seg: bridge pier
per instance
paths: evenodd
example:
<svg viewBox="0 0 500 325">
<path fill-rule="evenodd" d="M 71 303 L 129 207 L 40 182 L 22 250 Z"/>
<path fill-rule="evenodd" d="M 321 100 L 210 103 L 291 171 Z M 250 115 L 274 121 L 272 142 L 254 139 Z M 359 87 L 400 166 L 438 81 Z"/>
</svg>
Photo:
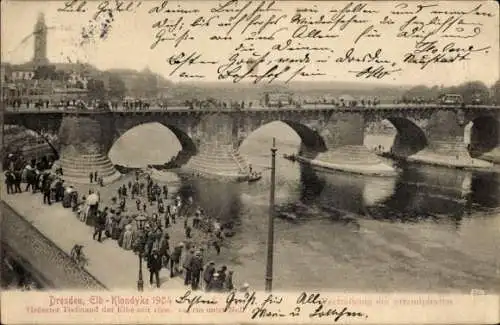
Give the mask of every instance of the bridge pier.
<svg viewBox="0 0 500 325">
<path fill-rule="evenodd" d="M 323 168 L 343 171 L 361 174 L 380 175 L 388 176 L 397 174 L 393 167 L 383 163 L 377 155 L 364 146 L 364 115 L 359 112 L 336 112 L 333 113 L 321 134 L 327 148 L 327 150 L 318 154 L 314 157 L 307 157 L 312 164 Z"/>
<path fill-rule="evenodd" d="M 197 154 L 193 156 L 183 168 L 197 175 L 235 180 L 244 180 L 248 178 L 248 164 L 244 158 L 239 154 L 238 147 L 238 130 L 237 117 L 226 114 L 216 113 L 203 117 L 197 129 L 198 147 Z"/>
<path fill-rule="evenodd" d="M 92 172 L 97 172 L 99 177 L 103 177 L 105 183 L 109 183 L 120 177 L 120 173 L 116 170 L 107 155 L 108 144 L 113 138 L 114 129 L 111 120 L 107 114 L 65 114 L 62 119 L 59 132 L 60 144 L 60 167 L 62 167 L 65 178 L 75 182 L 84 183 L 90 182 L 89 175 Z"/>
</svg>

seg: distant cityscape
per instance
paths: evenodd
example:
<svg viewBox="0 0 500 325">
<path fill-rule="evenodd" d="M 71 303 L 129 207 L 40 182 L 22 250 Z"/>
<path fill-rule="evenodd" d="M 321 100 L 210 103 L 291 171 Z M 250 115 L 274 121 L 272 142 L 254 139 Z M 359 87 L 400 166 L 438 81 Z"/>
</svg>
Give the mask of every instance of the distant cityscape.
<svg viewBox="0 0 500 325">
<path fill-rule="evenodd" d="M 43 14 L 40 14 L 34 27 L 33 33 L 27 37 L 34 39 L 34 53 L 31 61 L 20 64 L 1 63 L 0 78 L 1 76 L 3 98 L 16 96 L 38 98 L 44 100 L 49 97 L 53 98 L 59 94 L 63 97 L 72 96 L 89 96 L 97 98 L 107 96 L 123 98 L 124 96 L 145 97 L 154 97 L 167 94 L 167 90 L 171 87 L 172 83 L 146 68 L 142 71 L 137 71 L 129 69 L 117 69 L 101 71 L 89 63 L 75 62 L 49 62 L 47 55 L 47 46 L 48 28 Z"/>
<path fill-rule="evenodd" d="M 125 68 L 102 71 L 89 63 L 79 62 L 50 62 L 47 57 L 47 47 L 48 27 L 43 14 L 39 14 L 32 33 L 26 39 L 33 38 L 34 44 L 33 60 L 20 64 L 1 63 L 2 99 L 18 98 L 22 101 L 57 102 L 72 99 L 99 100 L 103 99 L 122 101 L 126 99 L 133 100 L 137 99 L 155 101 L 160 99 L 183 103 L 187 101 L 194 103 L 202 101 L 225 102 L 230 100 L 232 106 L 244 106 L 257 101 L 261 104 L 284 105 L 292 103 L 321 103 L 326 104 L 341 103 L 390 103 L 411 102 L 419 104 L 436 102 L 441 96 L 448 94 L 459 94 L 465 104 L 500 103 L 500 85 L 499 80 L 490 88 L 480 81 L 471 81 L 458 86 L 448 87 L 442 85 L 428 86 L 387 86 L 363 84 L 350 82 L 295 82 L 288 84 L 277 83 L 260 85 L 224 83 L 173 83 L 161 75 L 152 71 L 147 67 L 140 71 Z M 265 98 L 271 92 L 273 96 Z"/>
</svg>

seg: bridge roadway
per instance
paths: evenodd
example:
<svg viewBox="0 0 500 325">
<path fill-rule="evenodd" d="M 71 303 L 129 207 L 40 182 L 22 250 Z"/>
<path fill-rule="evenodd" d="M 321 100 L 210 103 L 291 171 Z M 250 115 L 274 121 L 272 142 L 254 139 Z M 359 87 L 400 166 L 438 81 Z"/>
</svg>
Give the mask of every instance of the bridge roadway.
<svg viewBox="0 0 500 325">
<path fill-rule="evenodd" d="M 119 137 L 132 128 L 142 124 L 155 122 L 165 125 L 176 135 L 183 149 L 181 156 L 183 167 L 198 175 L 244 180 L 248 175 L 248 162 L 238 152 L 239 145 L 253 131 L 266 124 L 275 121 L 284 121 L 300 136 L 304 148 L 314 156 L 314 164 L 327 168 L 356 173 L 386 175 L 388 170 L 373 153 L 364 146 L 363 140 L 367 124 L 389 120 L 398 131 L 393 146 L 394 153 L 405 158 L 420 152 L 425 153 L 430 151 L 448 160 L 460 161 L 460 166 L 473 166 L 473 161 L 465 142 L 466 127 L 470 127 L 471 141 L 478 156 L 500 148 L 500 106 L 481 105 L 409 104 L 385 104 L 349 106 L 338 106 L 331 104 L 318 104 L 288 105 L 281 107 L 270 107 L 256 106 L 243 109 L 215 106 L 204 108 L 191 108 L 186 106 L 168 107 L 153 106 L 146 109 L 125 109 L 121 107 L 111 110 L 97 110 L 48 107 L 44 109 L 17 109 L 9 108 L 0 116 L 5 124 L 20 125 L 35 131 L 58 135 L 60 140 L 60 163 L 67 176 L 79 181 L 87 182 L 89 171 L 98 171 L 104 178 L 104 182 L 112 182 L 119 176 L 108 156 L 109 151 Z"/>
<path fill-rule="evenodd" d="M 5 114 L 52 114 L 56 113 L 93 114 L 106 114 L 110 112 L 123 114 L 132 113 L 137 114 L 150 112 L 153 113 L 206 113 L 237 113 L 271 111 L 312 111 L 323 110 L 341 112 L 355 112 L 399 110 L 423 110 L 454 109 L 459 108 L 467 110 L 471 109 L 496 110 L 500 109 L 500 105 L 469 105 L 458 107 L 454 105 L 436 104 L 383 104 L 366 106 L 339 106 L 328 104 L 306 104 L 299 106 L 268 107 L 262 106 L 241 109 L 240 110 L 231 108 L 227 109 L 218 108 L 198 109 L 191 109 L 186 106 L 179 106 L 164 108 L 154 106 L 147 109 L 130 109 L 120 108 L 107 111 L 88 109 L 85 110 L 73 108 L 69 108 L 63 109 L 55 107 L 41 108 L 15 108 L 8 105 L 5 110 Z"/>
<path fill-rule="evenodd" d="M 106 290 L 106 287 L 98 280 L 84 269 L 77 266 L 72 260 L 69 255 L 56 246 L 50 239 L 45 236 L 36 228 L 23 218 L 7 204 L 3 201 L 0 201 L 0 210 L 2 213 L 1 226 L 1 240 L 2 244 L 7 250 L 12 257 L 32 274 L 36 281 L 42 284 L 45 288 L 52 289 L 64 289 L 71 288 L 76 290 L 80 289 L 91 290 Z M 46 216 L 50 218 L 50 214 Z"/>
</svg>

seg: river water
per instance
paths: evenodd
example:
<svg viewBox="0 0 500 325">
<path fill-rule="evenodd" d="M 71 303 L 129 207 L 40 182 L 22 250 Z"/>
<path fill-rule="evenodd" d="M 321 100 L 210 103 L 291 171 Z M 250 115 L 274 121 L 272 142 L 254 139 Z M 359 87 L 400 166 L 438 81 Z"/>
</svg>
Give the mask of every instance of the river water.
<svg viewBox="0 0 500 325">
<path fill-rule="evenodd" d="M 278 139 L 276 203 L 279 215 L 297 216 L 296 220 L 277 218 L 275 224 L 274 276 L 273 287 L 277 290 L 297 290 L 307 288 L 342 291 L 414 291 L 469 292 L 474 288 L 496 293 L 500 292 L 500 180 L 499 173 L 476 172 L 426 166 L 402 165 L 398 176 L 387 178 L 358 176 L 342 173 L 322 173 L 281 158 L 284 153 L 297 153 L 299 146 L 298 138 Z M 236 231 L 223 252 L 228 258 L 227 265 L 234 269 L 236 282 L 248 282 L 254 288 L 259 289 L 264 287 L 270 182 L 270 137 L 262 135 L 244 142 L 240 150 L 256 169 L 263 170 L 263 177 L 259 182 L 235 184 L 209 180 L 182 178 L 179 190 L 182 195 L 191 195 L 210 214 L 233 224 Z M 374 137 L 373 144 L 384 144 L 381 139 Z M 120 148 L 127 148 L 126 140 Z"/>
</svg>

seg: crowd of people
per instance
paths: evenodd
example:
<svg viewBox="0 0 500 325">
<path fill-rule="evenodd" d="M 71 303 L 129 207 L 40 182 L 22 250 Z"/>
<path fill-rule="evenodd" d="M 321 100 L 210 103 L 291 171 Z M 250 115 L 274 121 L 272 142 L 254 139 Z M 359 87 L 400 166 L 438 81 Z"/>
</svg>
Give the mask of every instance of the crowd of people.
<svg viewBox="0 0 500 325">
<path fill-rule="evenodd" d="M 179 276 L 184 277 L 184 284 L 192 289 L 219 292 L 234 290 L 233 272 L 223 265 L 217 267 L 213 261 L 206 261 L 210 254 L 220 254 L 223 242 L 231 230 L 225 229 L 219 220 L 206 214 L 203 209 L 195 204 L 192 197 L 183 198 L 179 196 L 171 197 L 167 185 L 161 186 L 153 181 L 148 173 L 135 172 L 135 180 L 119 186 L 116 195 L 111 198 L 110 202 L 104 202 L 99 191 L 90 190 L 82 196 L 70 185 L 65 185 L 62 173 L 53 173 L 49 171 L 40 171 L 30 164 L 25 169 L 36 175 L 36 181 L 28 182 L 25 191 L 31 190 L 34 194 L 39 190 L 43 195 L 43 203 L 49 205 L 55 202 L 62 202 L 63 207 L 72 209 L 79 220 L 94 229 L 92 239 L 101 242 L 105 240 L 114 240 L 122 249 L 133 252 L 143 258 L 149 271 L 150 286 L 160 287 L 160 273 L 167 269 L 171 278 Z M 175 227 L 183 227 L 183 240 L 171 245 L 169 232 Z M 89 175 L 92 184 L 101 179 L 95 171 Z M 9 184 L 6 191 L 13 194 L 21 191 L 20 187 L 16 190 L 10 190 Z M 245 283 L 240 289 L 246 291 L 249 286 Z M 22 178 L 26 182 L 28 178 Z"/>
</svg>

